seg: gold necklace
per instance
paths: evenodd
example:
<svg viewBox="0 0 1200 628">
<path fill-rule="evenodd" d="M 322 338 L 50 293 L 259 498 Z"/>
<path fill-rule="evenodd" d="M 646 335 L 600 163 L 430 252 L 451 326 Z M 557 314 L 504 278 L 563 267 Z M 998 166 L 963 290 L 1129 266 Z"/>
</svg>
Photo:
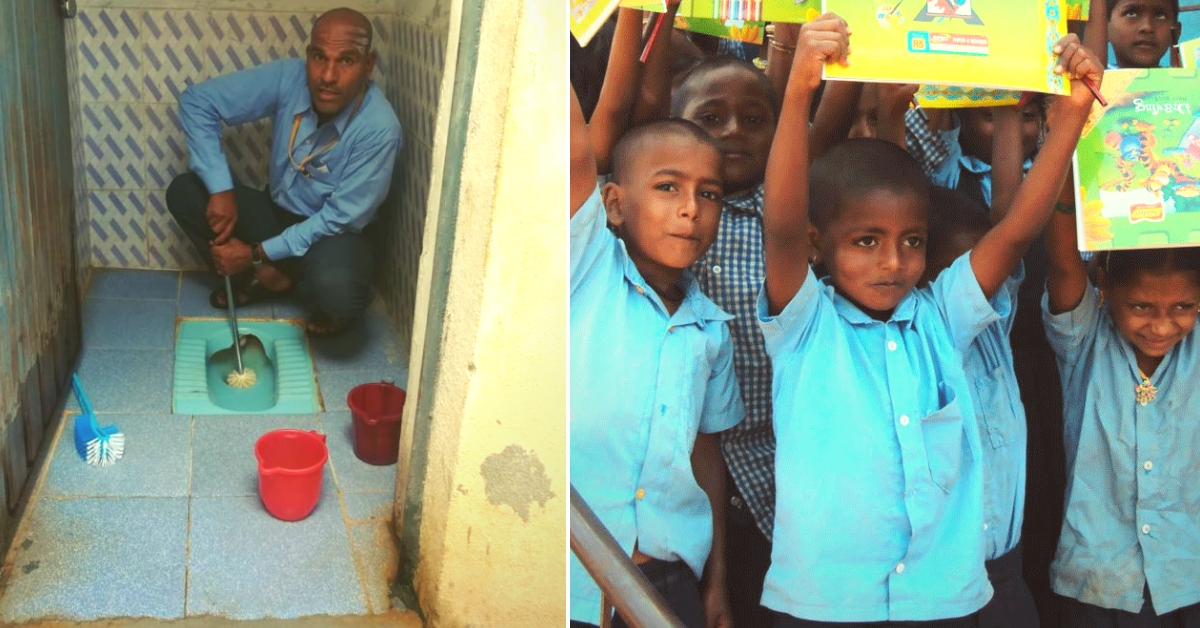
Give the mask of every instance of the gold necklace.
<svg viewBox="0 0 1200 628">
<path fill-rule="evenodd" d="M 1146 406 L 1149 402 L 1154 400 L 1157 393 L 1157 389 L 1152 383 L 1147 375 L 1138 367 L 1138 375 L 1142 378 L 1142 382 L 1135 387 L 1135 394 L 1137 402 L 1142 406 Z"/>
</svg>

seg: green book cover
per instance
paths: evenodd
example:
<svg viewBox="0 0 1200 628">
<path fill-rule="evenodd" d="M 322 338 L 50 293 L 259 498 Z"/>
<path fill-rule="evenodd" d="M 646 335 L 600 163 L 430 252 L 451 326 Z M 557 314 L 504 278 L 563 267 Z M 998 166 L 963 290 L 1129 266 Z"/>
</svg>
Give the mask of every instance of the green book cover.
<svg viewBox="0 0 1200 628">
<path fill-rule="evenodd" d="M 1200 244 L 1200 115 L 1200 86 L 1195 69 L 1118 69 L 1106 72 L 1101 90 L 1109 103 L 1109 107 L 1094 106 L 1075 152 L 1076 223 L 1079 248 L 1088 251 L 1134 248 L 1160 248 Z"/>
</svg>

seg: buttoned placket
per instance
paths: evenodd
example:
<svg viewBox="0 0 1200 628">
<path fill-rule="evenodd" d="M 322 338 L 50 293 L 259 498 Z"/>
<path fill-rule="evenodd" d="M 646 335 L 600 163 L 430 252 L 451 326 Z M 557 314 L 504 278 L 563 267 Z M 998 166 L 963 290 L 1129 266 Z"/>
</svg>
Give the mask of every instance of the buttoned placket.
<svg viewBox="0 0 1200 628">
<path fill-rule="evenodd" d="M 900 325 L 894 321 L 883 322 L 885 338 L 882 348 L 885 356 L 889 396 L 896 434 L 900 448 L 905 487 L 904 501 L 914 535 L 931 523 L 921 521 L 923 487 L 930 481 L 927 467 L 925 450 L 920 423 L 921 419 L 913 386 L 896 384 L 900 382 L 912 382 L 912 375 L 905 350 Z M 894 567 L 889 577 L 889 588 L 899 585 L 898 578 L 902 578 L 907 566 L 903 560 Z"/>
</svg>

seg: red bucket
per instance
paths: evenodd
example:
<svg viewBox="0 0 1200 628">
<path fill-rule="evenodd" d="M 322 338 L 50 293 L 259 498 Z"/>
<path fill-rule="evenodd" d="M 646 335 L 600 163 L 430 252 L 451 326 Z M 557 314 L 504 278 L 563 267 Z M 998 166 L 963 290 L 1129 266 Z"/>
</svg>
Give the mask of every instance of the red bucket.
<svg viewBox="0 0 1200 628">
<path fill-rule="evenodd" d="M 401 420 L 406 395 L 406 391 L 388 382 L 361 384 L 348 392 L 347 403 L 352 413 L 353 433 L 353 448 L 357 457 L 364 462 L 374 465 L 389 465 L 397 463 Z"/>
<path fill-rule="evenodd" d="M 306 518 L 314 509 L 319 499 L 322 483 L 323 469 L 328 457 L 324 434 L 294 429 L 281 429 L 266 433 L 255 443 L 255 453 L 258 463 L 258 477 L 260 498 L 268 512 L 276 518 L 286 521 L 296 521 Z"/>
</svg>

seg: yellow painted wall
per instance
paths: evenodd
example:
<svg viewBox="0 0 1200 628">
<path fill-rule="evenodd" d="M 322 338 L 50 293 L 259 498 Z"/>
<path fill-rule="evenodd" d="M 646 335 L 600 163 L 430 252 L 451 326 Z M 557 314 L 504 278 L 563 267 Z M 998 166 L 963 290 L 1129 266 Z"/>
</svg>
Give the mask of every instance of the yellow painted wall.
<svg viewBox="0 0 1200 628">
<path fill-rule="evenodd" d="M 524 0 L 523 2 L 485 2 L 478 69 L 475 74 L 468 137 L 464 157 L 453 258 L 437 381 L 421 393 L 435 395 L 422 507 L 417 592 L 428 626 L 563 626 L 566 620 L 566 311 L 566 56 L 564 52 L 565 14 L 559 3 Z M 457 41 L 458 7 L 451 12 L 451 46 Z"/>
</svg>

